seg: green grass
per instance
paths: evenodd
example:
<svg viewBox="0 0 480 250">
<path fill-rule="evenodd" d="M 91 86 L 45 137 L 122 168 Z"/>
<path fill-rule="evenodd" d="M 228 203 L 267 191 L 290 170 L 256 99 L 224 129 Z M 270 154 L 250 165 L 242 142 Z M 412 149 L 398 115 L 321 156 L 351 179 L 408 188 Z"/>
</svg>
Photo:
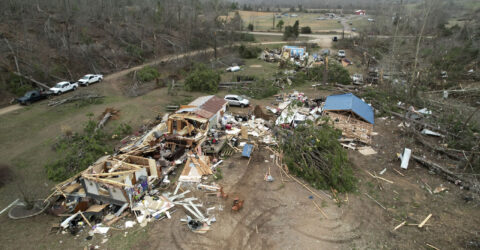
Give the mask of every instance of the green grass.
<svg viewBox="0 0 480 250">
<path fill-rule="evenodd" d="M 242 68 L 242 70 L 238 72 L 226 72 L 222 73 L 221 80 L 223 82 L 229 82 L 234 80 L 238 75 L 249 76 L 254 76 L 258 78 L 271 78 L 277 69 L 277 63 L 270 63 L 263 61 L 259 59 L 246 59 L 245 64 Z M 252 67 L 250 66 L 254 65 L 256 66 Z M 255 67 L 259 65 L 260 67 Z"/>
<path fill-rule="evenodd" d="M 289 25 L 293 25 L 297 19 L 298 21 L 299 19 L 300 27 L 305 26 L 310 26 L 313 32 L 328 30 L 342 29 L 342 25 L 338 23 L 336 19 L 320 20 L 316 20 L 316 18 L 325 16 L 323 14 L 315 13 L 296 13 L 299 15 L 296 17 L 288 17 L 282 16 L 282 18 L 275 18 L 275 26 L 279 20 L 284 20 L 284 27 Z M 254 25 L 254 31 L 273 31 L 277 30 L 273 28 L 273 13 L 268 12 L 239 11 L 244 23 L 246 29 L 249 23 Z M 229 14 L 233 16 L 233 12 Z"/>
</svg>

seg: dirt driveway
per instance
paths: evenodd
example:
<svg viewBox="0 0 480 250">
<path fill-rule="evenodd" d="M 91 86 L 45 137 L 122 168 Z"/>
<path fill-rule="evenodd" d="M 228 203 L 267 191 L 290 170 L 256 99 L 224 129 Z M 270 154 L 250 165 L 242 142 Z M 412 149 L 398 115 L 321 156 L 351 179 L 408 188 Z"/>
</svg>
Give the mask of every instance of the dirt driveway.
<svg viewBox="0 0 480 250">
<path fill-rule="evenodd" d="M 226 201 L 216 197 L 212 200 L 203 198 L 203 200 L 212 201 L 211 206 L 207 203 L 206 207 L 214 206 L 218 208 L 219 204 L 223 207 L 223 211 L 216 210 L 217 223 L 212 224 L 211 231 L 204 235 L 194 234 L 183 225 L 179 219 L 185 216 L 183 211 L 177 212 L 172 219 L 156 223 L 151 229 L 147 230 L 149 240 L 147 248 L 152 249 L 166 248 L 171 249 L 346 249 L 365 244 L 359 235 L 360 224 L 356 222 L 356 215 L 338 207 L 333 201 L 327 198 L 322 200 L 314 196 L 308 191 L 298 184 L 291 181 L 282 182 L 279 169 L 274 166 L 268 150 L 264 149 L 255 152 L 251 164 L 247 166 L 248 159 L 243 158 L 238 154 L 227 160 L 223 165 L 223 179 L 218 182 L 224 186 L 229 197 Z M 244 208 L 238 212 L 231 211 L 232 197 L 238 197 L 245 200 Z M 270 165 L 271 173 L 275 178 L 274 182 L 266 182 L 263 178 Z M 315 206 L 313 200 L 319 205 L 328 217 L 327 220 Z M 143 242 L 138 244 L 135 248 L 142 249 L 146 247 Z M 196 193 L 197 198 L 202 193 Z"/>
</svg>

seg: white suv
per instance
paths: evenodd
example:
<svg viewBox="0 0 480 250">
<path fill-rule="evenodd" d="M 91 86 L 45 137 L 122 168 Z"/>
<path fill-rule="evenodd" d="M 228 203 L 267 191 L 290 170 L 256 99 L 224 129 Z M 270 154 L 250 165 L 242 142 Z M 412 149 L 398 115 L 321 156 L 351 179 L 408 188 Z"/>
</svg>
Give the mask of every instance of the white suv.
<svg viewBox="0 0 480 250">
<path fill-rule="evenodd" d="M 224 99 L 227 101 L 230 106 L 239 106 L 243 108 L 244 107 L 249 106 L 249 100 L 240 96 L 236 95 L 226 95 Z"/>
<path fill-rule="evenodd" d="M 58 83 L 53 87 L 49 90 L 53 92 L 52 93 L 57 95 L 60 94 L 70 91 L 75 90 L 78 88 L 78 84 L 74 82 L 63 81 Z"/>
<path fill-rule="evenodd" d="M 343 58 L 344 56 L 345 58 L 346 54 L 344 50 L 339 50 L 338 52 L 338 56 Z"/>
</svg>

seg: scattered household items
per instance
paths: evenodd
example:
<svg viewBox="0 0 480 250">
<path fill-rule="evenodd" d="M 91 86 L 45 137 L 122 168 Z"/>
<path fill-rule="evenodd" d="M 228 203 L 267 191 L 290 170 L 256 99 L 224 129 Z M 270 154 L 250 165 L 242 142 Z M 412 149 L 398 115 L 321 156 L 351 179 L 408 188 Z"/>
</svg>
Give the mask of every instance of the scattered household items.
<svg viewBox="0 0 480 250">
<path fill-rule="evenodd" d="M 407 169 L 408 167 L 409 162 L 411 154 L 411 149 L 407 148 L 405 148 L 403 153 L 401 157 L 401 168 L 403 169 Z"/>
<path fill-rule="evenodd" d="M 233 211 L 238 211 L 243 207 L 244 201 L 245 200 L 240 200 L 237 196 L 235 199 L 234 197 L 232 208 Z"/>
</svg>

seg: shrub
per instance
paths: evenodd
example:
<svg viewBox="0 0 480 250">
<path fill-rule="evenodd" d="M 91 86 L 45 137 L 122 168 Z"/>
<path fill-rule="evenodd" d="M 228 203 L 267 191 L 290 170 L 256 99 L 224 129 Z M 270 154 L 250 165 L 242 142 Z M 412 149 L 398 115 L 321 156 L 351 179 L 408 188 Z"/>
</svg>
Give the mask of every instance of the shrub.
<svg viewBox="0 0 480 250">
<path fill-rule="evenodd" d="M 6 80 L 6 90 L 16 96 L 22 96 L 27 92 L 34 89 L 31 84 L 27 81 L 25 80 L 21 81 L 21 77 L 11 74 L 10 75 L 9 79 Z"/>
<path fill-rule="evenodd" d="M 300 32 L 303 34 L 311 34 L 312 32 L 311 28 L 308 26 L 304 26 L 306 27 L 302 27 Z"/>
<path fill-rule="evenodd" d="M 248 88 L 239 87 L 233 91 L 237 92 L 236 93 L 250 97 L 256 99 L 263 99 L 274 95 L 278 93 L 279 88 L 273 85 L 271 81 L 262 78 L 255 81 L 248 86 Z"/>
<path fill-rule="evenodd" d="M 310 183 L 313 187 L 325 189 L 332 187 L 341 192 L 347 192 L 355 190 L 356 181 L 347 154 L 338 141 L 338 139 L 341 135 L 341 131 L 335 129 L 326 123 L 322 125 L 318 126 L 309 125 L 296 127 L 293 136 L 286 136 L 281 146 L 284 152 L 285 161 L 291 173 L 295 174 Z"/>
<path fill-rule="evenodd" d="M 98 159 L 98 158 L 106 153 L 110 153 L 111 151 L 107 143 L 108 136 L 101 130 L 95 131 L 96 126 L 96 122 L 90 119 L 85 125 L 83 133 L 75 133 L 69 137 L 63 137 L 55 144 L 54 148 L 59 156 L 56 161 L 45 165 L 48 179 L 55 181 L 61 181 L 68 178 L 85 169 Z"/>
<path fill-rule="evenodd" d="M 140 70 L 137 73 L 137 79 L 138 79 L 143 82 L 148 82 L 153 80 L 159 77 L 160 76 L 160 72 L 159 74 L 158 70 L 151 66 L 147 66 L 145 67 L 144 67 Z"/>
<path fill-rule="evenodd" d="M 193 69 L 188 75 L 185 80 L 184 86 L 187 91 L 194 91 L 214 93 L 218 92 L 218 85 L 220 81 L 220 72 L 210 69 L 204 64 L 196 64 Z"/>
<path fill-rule="evenodd" d="M 328 77 L 327 81 L 329 82 L 333 82 L 343 84 L 351 84 L 351 80 L 349 72 L 341 65 L 335 62 L 329 62 L 328 67 Z M 325 65 L 321 65 L 320 67 L 315 67 L 309 70 L 307 75 L 309 80 L 318 81 L 322 81 L 323 79 L 323 75 L 325 71 Z"/>
<path fill-rule="evenodd" d="M 253 24 L 248 24 L 247 29 L 247 30 L 252 31 L 254 30 L 254 28 Z"/>
<path fill-rule="evenodd" d="M 248 47 L 244 45 L 241 45 L 239 48 L 239 54 L 241 57 L 246 59 L 257 58 L 260 52 L 262 51 L 261 48 L 257 47 Z"/>
</svg>

